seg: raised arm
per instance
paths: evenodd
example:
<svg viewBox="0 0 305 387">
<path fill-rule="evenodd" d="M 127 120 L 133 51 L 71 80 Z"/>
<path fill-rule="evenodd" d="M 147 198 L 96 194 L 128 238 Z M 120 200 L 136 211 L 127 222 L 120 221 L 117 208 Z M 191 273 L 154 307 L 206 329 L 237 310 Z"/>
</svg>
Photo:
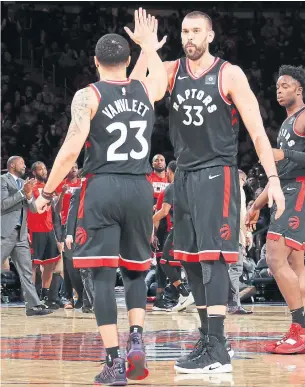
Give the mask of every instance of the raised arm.
<svg viewBox="0 0 305 387">
<path fill-rule="evenodd" d="M 283 193 L 281 189 L 279 178 L 277 176 L 277 171 L 270 143 L 265 131 L 259 109 L 259 106 L 256 98 L 250 87 L 247 79 L 244 73 L 238 66 L 226 65 L 223 71 L 223 91 L 233 102 L 236 106 L 240 114 L 252 140 L 261 163 L 269 179 L 268 190 L 268 203 L 271 208 L 273 201 L 275 201 L 277 205 L 277 209 L 276 218 L 280 217 L 285 208 L 285 201 Z"/>
<path fill-rule="evenodd" d="M 155 18 L 150 15 L 146 16 L 146 11 L 141 8 L 135 11 L 135 29 L 132 33 L 129 28 L 125 27 L 125 30 L 134 42 L 138 44 L 144 52 L 146 57 L 149 74 L 143 81 L 147 89 L 150 100 L 152 104 L 156 101 L 162 99 L 165 94 L 167 87 L 167 74 L 164 66 L 157 52 L 157 48 L 155 42 L 155 26 L 157 26 Z M 135 79 L 142 80 L 141 76 Z"/>
</svg>

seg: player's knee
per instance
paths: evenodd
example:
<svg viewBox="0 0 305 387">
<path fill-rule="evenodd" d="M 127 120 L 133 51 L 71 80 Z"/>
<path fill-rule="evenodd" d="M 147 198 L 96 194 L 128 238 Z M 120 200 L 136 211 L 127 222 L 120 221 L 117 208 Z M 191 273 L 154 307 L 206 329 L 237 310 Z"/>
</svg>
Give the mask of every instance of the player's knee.
<svg viewBox="0 0 305 387">
<path fill-rule="evenodd" d="M 210 274 L 211 276 L 209 282 L 207 282 L 205 286 L 206 288 L 206 298 L 208 307 L 213 306 L 219 306 L 221 305 L 226 306 L 228 302 L 229 286 L 229 276 L 227 266 L 225 262 L 221 258 L 221 260 L 210 262 Z"/>
<path fill-rule="evenodd" d="M 146 309 L 146 305 L 147 291 L 145 280 L 145 272 L 137 271 L 130 271 L 124 268 L 121 268 L 121 273 L 123 278 L 125 294 L 126 304 L 128 311 L 135 308 Z"/>
</svg>

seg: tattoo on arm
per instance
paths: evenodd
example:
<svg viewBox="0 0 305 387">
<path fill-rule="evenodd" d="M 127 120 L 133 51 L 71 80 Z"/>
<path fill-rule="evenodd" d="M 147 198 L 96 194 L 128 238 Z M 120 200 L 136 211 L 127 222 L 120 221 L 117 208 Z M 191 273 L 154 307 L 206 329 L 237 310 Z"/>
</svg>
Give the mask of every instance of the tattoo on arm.
<svg viewBox="0 0 305 387">
<path fill-rule="evenodd" d="M 87 87 L 76 92 L 71 105 L 71 115 L 72 119 L 69 128 L 65 141 L 68 141 L 76 135 L 77 135 L 84 129 L 88 128 L 88 124 L 90 124 L 91 108 L 90 104 L 91 100 L 90 95 L 90 91 Z"/>
</svg>

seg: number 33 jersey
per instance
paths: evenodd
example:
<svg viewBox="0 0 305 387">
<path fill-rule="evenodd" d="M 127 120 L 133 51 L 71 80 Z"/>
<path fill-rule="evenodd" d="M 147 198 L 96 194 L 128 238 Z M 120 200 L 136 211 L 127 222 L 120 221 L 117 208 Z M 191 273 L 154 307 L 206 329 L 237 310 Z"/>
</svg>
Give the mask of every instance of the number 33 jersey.
<svg viewBox="0 0 305 387">
<path fill-rule="evenodd" d="M 85 157 L 83 169 L 85 174 L 126 174 L 143 175 L 147 173 L 151 170 L 149 159 L 151 147 L 151 139 L 155 115 L 153 107 L 149 100 L 146 88 L 142 82 L 128 79 L 129 80 L 119 82 L 111 81 L 101 81 L 89 85 L 95 92 L 99 102 L 99 106 L 95 115 L 91 122 L 89 135 L 85 144 Z"/>
<path fill-rule="evenodd" d="M 181 170 L 191 171 L 216 166 L 232 166 L 237 164 L 238 140 L 238 113 L 232 102 L 222 92 L 222 69 L 229 63 L 219 58 L 215 58 L 214 63 L 200 75 L 196 77 L 192 72 L 187 58 L 180 58 L 176 63 L 174 79 L 170 87 L 171 96 L 170 101 L 170 136 L 174 149 L 178 167 Z"/>
</svg>

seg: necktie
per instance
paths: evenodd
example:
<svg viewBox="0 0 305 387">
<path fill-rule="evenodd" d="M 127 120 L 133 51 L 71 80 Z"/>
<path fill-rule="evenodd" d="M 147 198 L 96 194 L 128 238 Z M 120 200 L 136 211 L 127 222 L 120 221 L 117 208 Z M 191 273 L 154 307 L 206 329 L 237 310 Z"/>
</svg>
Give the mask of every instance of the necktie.
<svg viewBox="0 0 305 387">
<path fill-rule="evenodd" d="M 16 181 L 18 189 L 19 190 L 23 189 L 22 188 L 22 181 L 19 179 L 16 180 Z M 19 225 L 21 226 L 22 225 L 23 215 L 23 209 L 22 207 L 21 212 L 18 224 Z"/>
</svg>

